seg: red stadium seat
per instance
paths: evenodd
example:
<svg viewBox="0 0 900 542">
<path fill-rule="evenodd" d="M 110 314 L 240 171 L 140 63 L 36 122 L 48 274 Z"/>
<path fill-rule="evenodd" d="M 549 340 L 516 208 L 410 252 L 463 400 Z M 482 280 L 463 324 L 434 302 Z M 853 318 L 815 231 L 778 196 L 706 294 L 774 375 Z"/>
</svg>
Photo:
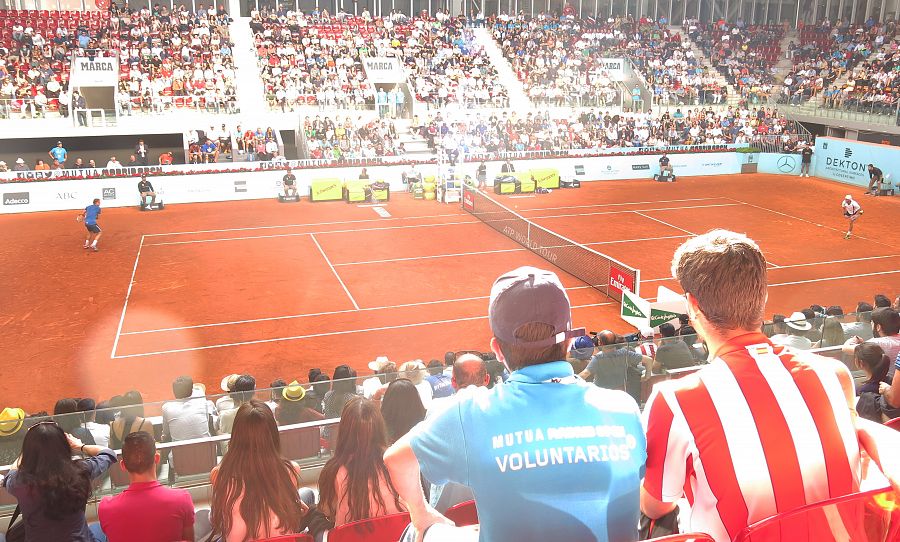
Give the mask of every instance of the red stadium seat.
<svg viewBox="0 0 900 542">
<path fill-rule="evenodd" d="M 331 530 L 328 534 L 328 542 L 396 542 L 411 521 L 408 513 L 401 513 L 349 523 Z"/>
<path fill-rule="evenodd" d="M 453 506 L 448 509 L 447 510 L 444 515 L 458 526 L 478 525 L 479 521 L 476 504 L 474 500 L 470 500 Z"/>
<path fill-rule="evenodd" d="M 747 527 L 737 535 L 733 542 L 803 542 L 900 541 L 900 500 L 891 489 L 878 489 L 836 498 L 810 505 L 763 520 Z"/>
<path fill-rule="evenodd" d="M 661 537 L 658 538 L 648 539 L 648 542 L 714 542 L 714 539 L 710 535 L 703 533 L 681 533 L 683 534 L 678 534 Z"/>
</svg>

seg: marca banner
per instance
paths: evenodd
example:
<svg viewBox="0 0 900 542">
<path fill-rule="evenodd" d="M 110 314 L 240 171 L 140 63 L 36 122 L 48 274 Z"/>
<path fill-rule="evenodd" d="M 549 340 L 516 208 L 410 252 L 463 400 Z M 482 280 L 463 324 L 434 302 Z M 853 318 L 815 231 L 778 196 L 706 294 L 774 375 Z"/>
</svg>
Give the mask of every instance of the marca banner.
<svg viewBox="0 0 900 542">
<path fill-rule="evenodd" d="M 94 87 L 117 86 L 119 77 L 118 58 L 96 58 L 78 57 L 73 60 L 70 78 L 70 88 L 85 87 Z"/>
<path fill-rule="evenodd" d="M 620 315 L 623 320 L 638 329 L 648 327 L 649 317 L 651 309 L 650 303 L 630 291 L 622 291 L 622 297 Z"/>
<path fill-rule="evenodd" d="M 364 69 L 370 82 L 376 84 L 387 84 L 402 83 L 406 81 L 406 76 L 397 58 L 391 57 L 364 57 L 362 60 Z"/>
<path fill-rule="evenodd" d="M 885 176 L 890 175 L 894 183 L 900 178 L 900 147 L 875 144 L 828 137 L 817 137 L 813 159 L 815 176 L 861 186 L 867 186 L 869 182 L 869 174 L 866 166 L 870 163 L 881 169 Z"/>
<path fill-rule="evenodd" d="M 599 65 L 595 68 L 594 72 L 606 72 L 609 78 L 614 81 L 622 81 L 625 77 L 625 60 L 621 58 L 604 58 L 599 60 Z"/>
</svg>

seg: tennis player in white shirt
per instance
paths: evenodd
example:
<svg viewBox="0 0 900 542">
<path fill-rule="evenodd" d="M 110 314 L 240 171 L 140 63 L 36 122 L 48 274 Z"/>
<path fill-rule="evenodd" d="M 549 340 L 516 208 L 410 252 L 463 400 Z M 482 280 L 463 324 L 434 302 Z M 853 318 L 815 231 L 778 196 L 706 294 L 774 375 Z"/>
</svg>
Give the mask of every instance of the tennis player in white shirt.
<svg viewBox="0 0 900 542">
<path fill-rule="evenodd" d="M 848 230 L 843 238 L 850 239 L 853 229 L 855 221 L 863 214 L 863 211 L 858 203 L 848 193 L 842 203 L 842 207 L 844 216 L 849 222 Z"/>
</svg>

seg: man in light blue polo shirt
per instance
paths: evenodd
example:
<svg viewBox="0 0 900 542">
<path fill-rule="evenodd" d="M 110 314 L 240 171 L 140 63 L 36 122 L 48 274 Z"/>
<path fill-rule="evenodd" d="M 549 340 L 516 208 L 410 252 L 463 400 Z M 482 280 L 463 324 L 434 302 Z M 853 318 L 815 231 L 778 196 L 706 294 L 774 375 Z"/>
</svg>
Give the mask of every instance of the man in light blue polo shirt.
<svg viewBox="0 0 900 542">
<path fill-rule="evenodd" d="M 52 159 L 58 161 L 60 165 L 64 168 L 67 157 L 67 151 L 64 147 L 62 141 L 58 141 L 56 146 L 50 149 L 48 153 Z"/>
<path fill-rule="evenodd" d="M 499 277 L 491 290 L 489 316 L 492 332 L 491 349 L 512 372 L 506 383 L 492 388 L 471 388 L 460 391 L 458 402 L 416 426 L 385 453 L 385 461 L 396 489 L 408 507 L 415 530 L 428 535 L 428 528 L 449 521 L 426 504 L 420 482 L 420 471 L 432 483 L 458 482 L 472 488 L 478 509 L 481 541 L 520 540 L 610 541 L 636 540 L 639 511 L 639 486 L 646 459 L 645 440 L 636 402 L 624 392 L 601 389 L 578 378 L 565 358 L 571 339 L 584 334 L 584 329 L 571 330 L 570 304 L 564 289 L 555 273 L 524 266 Z M 453 540 L 472 540 L 472 531 L 460 531 Z"/>
</svg>

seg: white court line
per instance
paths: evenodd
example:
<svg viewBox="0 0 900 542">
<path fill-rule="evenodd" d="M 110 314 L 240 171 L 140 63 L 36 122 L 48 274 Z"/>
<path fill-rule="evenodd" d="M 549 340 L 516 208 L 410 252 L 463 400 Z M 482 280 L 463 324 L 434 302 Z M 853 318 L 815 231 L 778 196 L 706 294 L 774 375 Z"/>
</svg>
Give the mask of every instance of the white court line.
<svg viewBox="0 0 900 542">
<path fill-rule="evenodd" d="M 338 273 L 316 238 L 315 235 L 309 235 L 315 244 L 326 262 L 348 297 L 356 310 L 361 309 Z"/>
<path fill-rule="evenodd" d="M 844 233 L 844 228 L 837 228 L 823 224 L 818 223 L 812 220 L 806 219 L 768 208 L 727 197 L 727 199 L 752 207 L 780 215 L 792 219 L 808 223 L 820 227 Z M 898 248 L 893 245 L 858 235 L 854 233 L 854 238 L 862 239 L 893 248 Z"/>
<path fill-rule="evenodd" d="M 697 235 L 682 228 L 673 225 L 669 223 L 650 216 L 638 211 L 631 211 L 634 213 L 667 226 L 672 228 L 686 233 L 692 236 Z"/>
<path fill-rule="evenodd" d="M 406 220 L 425 219 L 458 216 L 469 216 L 464 212 L 403 217 L 394 217 L 387 219 L 362 219 L 295 224 L 218 229 L 147 234 L 146 237 L 151 237 L 175 235 L 184 235 L 208 233 L 216 233 L 286 228 L 318 226 L 344 224 L 372 222 L 382 222 L 386 220 Z M 664 200 L 616 203 L 603 203 L 584 205 L 539 208 L 522 210 L 523 213 L 532 211 L 603 207 L 645 204 L 674 203 L 689 201 L 704 201 L 716 199 L 731 199 L 722 197 L 714 198 L 699 198 Z"/>
<path fill-rule="evenodd" d="M 554 207 L 545 207 L 522 210 L 521 212 L 550 210 L 573 209 L 581 208 L 602 207 L 622 206 L 631 205 L 648 204 L 673 203 L 695 201 L 706 201 L 718 199 L 729 199 L 731 198 L 717 197 L 710 198 L 692 198 L 682 199 L 660 200 L 633 202 L 611 203 L 603 203 L 579 205 Z"/>
<path fill-rule="evenodd" d="M 340 230 L 326 230 L 311 232 L 252 236 L 206 239 L 186 241 L 181 241 L 154 243 L 148 243 L 144 246 L 158 246 L 213 242 L 257 239 L 268 238 L 293 237 L 312 235 L 319 235 L 337 233 L 353 233 L 367 231 L 377 231 L 431 227 L 466 224 L 479 224 L 480 220 L 475 220 L 455 222 L 448 222 L 433 224 L 423 224 L 400 226 L 393 226 Z"/>
<path fill-rule="evenodd" d="M 830 277 L 815 279 L 803 280 L 772 284 L 767 285 L 770 287 L 792 285 L 839 280 L 854 278 L 857 278 L 880 275 L 900 273 L 900 270 L 892 270 L 890 271 L 886 271 L 842 276 L 834 277 Z"/>
<path fill-rule="evenodd" d="M 122 329 L 127 308 L 128 303 L 135 281 L 136 272 L 140 256 L 144 241 L 144 236 L 142 236 L 136 256 L 131 277 L 125 298 L 112 349 L 111 354 L 111 359 L 115 359 L 119 339 L 122 334 Z"/>
<path fill-rule="evenodd" d="M 724 204 L 716 204 L 689 206 L 654 208 L 634 210 L 602 211 L 582 213 L 565 214 L 555 215 L 531 216 L 525 216 L 528 220 L 557 218 L 570 217 L 593 216 L 603 215 L 620 214 L 632 213 L 639 211 L 649 212 L 654 211 L 660 211 L 690 209 L 711 208 L 718 207 L 739 206 L 739 203 L 726 203 Z"/>
<path fill-rule="evenodd" d="M 342 233 L 355 233 L 371 231 L 423 228 L 471 224 L 482 224 L 479 219 L 451 222 L 444 222 L 432 224 L 420 224 L 396 226 L 334 230 L 325 230 L 310 232 L 279 234 L 192 240 L 188 241 L 174 241 L 155 243 L 145 243 L 145 246 L 160 246 L 215 242 L 287 237 L 295 237 L 309 235 L 320 235 Z M 614 214 L 626 214 L 631 213 L 642 214 L 637 210 L 623 210 L 602 212 L 532 217 L 536 219 Z M 741 204 L 718 204 L 714 205 L 670 208 L 656 208 L 639 210 L 648 212 L 652 211 L 729 206 L 737 206 Z M 645 215 L 647 217 L 685 232 L 693 236 L 694 234 Z"/>
<path fill-rule="evenodd" d="M 340 263 L 335 263 L 335 267 L 359 265 L 378 264 L 415 260 L 444 258 L 514 252 L 528 252 L 530 249 L 524 248 L 501 249 L 432 255 L 393 258 L 377 260 L 359 261 Z M 585 246 L 592 246 L 658 240 L 691 237 L 686 235 L 679 235 L 675 236 L 668 236 L 607 241 L 598 242 L 580 243 Z M 549 246 L 543 248 L 561 248 L 559 247 Z"/>
<path fill-rule="evenodd" d="M 126 332 L 121 333 L 121 335 L 137 335 L 173 331 L 215 327 L 284 320 L 352 313 L 413 307 L 488 299 L 490 296 L 474 296 L 476 297 L 458 298 L 445 300 L 429 301 L 383 306 L 369 307 L 312 313 L 308 313 L 273 317 L 268 317 L 235 321 L 231 321 L 175 327 Z M 587 289 L 592 287 L 585 285 L 565 288 L 567 291 Z"/>
<path fill-rule="evenodd" d="M 860 261 L 889 258 L 900 257 L 900 254 L 894 254 L 896 255 L 877 256 L 846 259 L 806 263 L 788 265 L 776 266 L 781 269 L 812 266 L 833 264 Z"/>
<path fill-rule="evenodd" d="M 178 353 L 238 346 L 278 342 L 350 334 L 410 328 L 477 320 L 486 319 L 488 315 L 479 316 L 405 324 L 351 330 L 337 331 L 263 339 L 194 347 L 165 350 L 118 356 L 114 359 L 121 359 L 174 353 Z M 571 309 L 576 309 L 610 305 L 615 302 L 600 303 L 572 306 Z"/>
</svg>

